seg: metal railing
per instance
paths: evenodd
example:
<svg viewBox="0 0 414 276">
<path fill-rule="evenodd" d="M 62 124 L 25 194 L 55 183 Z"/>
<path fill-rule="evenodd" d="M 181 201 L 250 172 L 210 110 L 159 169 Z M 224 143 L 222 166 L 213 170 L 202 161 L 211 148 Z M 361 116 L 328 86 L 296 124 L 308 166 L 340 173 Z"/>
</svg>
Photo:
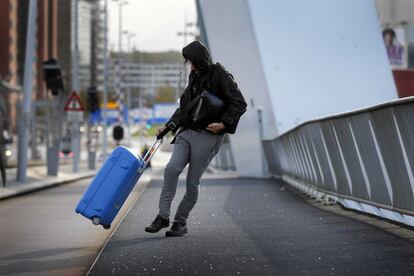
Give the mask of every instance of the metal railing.
<svg viewBox="0 0 414 276">
<path fill-rule="evenodd" d="M 336 200 L 346 207 L 369 213 L 413 226 L 414 224 L 414 97 L 386 103 L 368 108 L 311 121 L 302 124 L 273 140 L 263 142 L 269 167 L 272 173 L 280 176 L 291 184 L 308 192 L 319 198 L 330 198 Z"/>
<path fill-rule="evenodd" d="M 225 140 L 219 151 L 215 157 L 212 161 L 211 166 L 217 169 L 224 170 L 236 170 L 233 156 L 230 144 L 228 137 L 225 137 Z"/>
</svg>

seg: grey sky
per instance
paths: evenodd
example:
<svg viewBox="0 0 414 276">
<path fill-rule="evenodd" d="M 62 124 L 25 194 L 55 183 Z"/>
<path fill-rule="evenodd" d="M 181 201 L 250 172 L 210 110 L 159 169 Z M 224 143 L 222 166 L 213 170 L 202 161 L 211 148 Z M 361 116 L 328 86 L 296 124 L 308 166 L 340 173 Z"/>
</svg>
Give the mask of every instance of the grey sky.
<svg viewBox="0 0 414 276">
<path fill-rule="evenodd" d="M 138 50 L 151 51 L 179 50 L 183 47 L 183 37 L 177 36 L 177 32 L 184 30 L 184 21 L 186 16 L 188 22 L 196 22 L 196 16 L 195 0 L 128 0 L 129 4 L 123 7 L 123 22 L 122 20 L 123 29 L 133 33 L 136 35 L 131 44 L 134 44 Z M 119 6 L 115 1 L 108 0 L 109 12 L 109 37 L 111 49 L 118 50 L 118 22 Z M 127 46 L 126 36 L 124 36 L 123 45 L 124 51 Z"/>
</svg>

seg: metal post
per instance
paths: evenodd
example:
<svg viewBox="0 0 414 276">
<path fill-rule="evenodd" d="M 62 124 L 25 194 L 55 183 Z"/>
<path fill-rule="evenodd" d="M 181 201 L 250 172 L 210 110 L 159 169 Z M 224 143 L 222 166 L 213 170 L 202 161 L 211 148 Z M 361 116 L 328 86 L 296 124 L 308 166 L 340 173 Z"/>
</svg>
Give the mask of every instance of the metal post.
<svg viewBox="0 0 414 276">
<path fill-rule="evenodd" d="M 31 158 L 32 160 L 36 160 L 40 159 L 38 155 L 37 146 L 37 141 L 36 143 L 37 137 L 37 128 L 36 113 L 36 109 L 34 106 L 34 113 L 31 119 L 32 119 L 31 124 L 32 139 L 31 148 Z"/>
<path fill-rule="evenodd" d="M 187 21 L 187 13 L 185 13 L 184 20 L 184 27 L 183 32 L 178 32 L 177 35 L 179 36 L 183 36 L 183 42 L 185 47 L 187 44 L 187 36 L 193 36 L 196 34 L 195 33 L 188 31 L 188 27 L 194 26 L 196 24 Z M 178 88 L 176 92 L 176 96 L 177 100 L 179 95 L 178 91 L 181 90 L 182 86 L 182 84 L 181 82 L 183 78 L 184 88 L 186 85 L 187 74 L 187 69 L 188 65 L 186 64 L 184 64 L 183 69 L 181 74 L 180 72 Z"/>
<path fill-rule="evenodd" d="M 72 89 L 76 91 L 78 93 L 80 89 L 78 69 L 79 65 L 78 57 L 79 53 L 78 40 L 78 6 L 79 0 L 74 0 L 74 4 L 73 23 L 73 34 L 72 32 L 73 38 L 73 51 L 74 49 L 72 56 Z"/>
<path fill-rule="evenodd" d="M 257 108 L 257 112 L 259 131 L 260 142 L 261 154 L 262 172 L 264 177 L 268 177 L 269 173 L 268 167 L 262 143 L 263 143 L 264 138 L 264 134 L 263 115 L 263 111 L 261 107 L 259 107 Z"/>
<path fill-rule="evenodd" d="M 131 148 L 131 124 L 130 119 L 131 103 L 130 105 L 131 99 L 131 88 L 132 87 L 128 86 L 127 93 L 127 120 L 128 140 L 128 144 Z"/>
<path fill-rule="evenodd" d="M 123 110 L 124 104 L 124 98 L 122 82 L 122 61 L 123 57 L 122 50 L 122 34 L 123 36 L 122 29 L 122 6 L 128 4 L 128 2 L 120 0 L 119 1 L 119 26 L 118 49 L 119 47 L 118 54 L 118 60 L 117 73 L 115 79 L 115 89 L 117 97 L 118 111 L 118 127 L 124 128 L 122 127 L 124 124 L 124 120 L 123 116 L 124 114 Z M 116 140 L 118 146 L 121 140 Z"/>
<path fill-rule="evenodd" d="M 40 160 L 41 158 L 41 156 L 39 152 L 37 140 L 38 136 L 39 128 L 38 130 L 39 119 L 36 114 L 36 105 L 35 105 L 31 108 L 34 108 L 34 113 L 32 117 L 32 141 L 35 141 L 31 143 L 31 151 L 32 149 L 31 158 L 33 160 Z"/>
<path fill-rule="evenodd" d="M 72 86 L 73 90 L 79 93 L 80 88 L 79 84 L 78 63 L 78 53 L 79 55 L 78 42 L 78 0 L 74 0 L 74 12 L 73 16 L 74 20 L 73 41 L 74 49 L 72 55 Z M 73 160 L 73 172 L 79 172 L 80 154 L 80 124 L 77 120 L 73 122 L 72 137 L 74 138 L 72 139 L 73 143 L 73 151 L 74 155 Z"/>
<path fill-rule="evenodd" d="M 127 116 L 127 120 L 128 138 L 128 145 L 131 146 L 131 123 L 130 119 L 131 103 L 131 85 L 128 85 L 127 92 L 127 111 L 128 111 Z M 128 34 L 127 39 L 128 37 L 127 44 L 128 50 L 130 54 L 129 62 L 132 62 L 131 55 L 132 57 L 131 38 L 135 36 L 135 34 L 129 33 Z M 131 70 L 130 68 L 129 71 L 129 75 L 130 77 Z"/>
<path fill-rule="evenodd" d="M 88 167 L 91 171 L 92 170 L 94 166 L 94 162 L 93 149 L 92 144 L 93 144 L 91 132 L 92 130 L 92 122 L 91 124 L 92 117 L 92 113 L 89 109 L 89 112 L 86 118 L 87 122 L 87 132 L 86 130 L 87 143 L 88 157 L 87 155 L 88 161 Z M 89 93 L 89 91 L 86 92 Z"/>
<path fill-rule="evenodd" d="M 119 6 L 119 19 L 118 17 L 119 22 L 118 38 L 118 42 L 119 60 L 120 62 L 122 55 L 122 9 L 123 3 L 124 2 L 120 1 Z"/>
<path fill-rule="evenodd" d="M 105 0 L 104 25 L 104 79 L 103 102 L 103 107 L 104 105 L 103 112 L 103 150 L 102 152 L 105 159 L 107 156 L 108 139 L 107 134 L 107 114 L 108 92 L 108 0 Z"/>
<path fill-rule="evenodd" d="M 123 97 L 122 92 L 123 94 L 122 87 L 122 54 L 122 9 L 123 3 L 121 0 L 119 3 L 119 15 L 118 21 L 119 19 L 118 39 L 118 85 L 118 108 L 119 112 L 118 119 L 118 123 L 122 125 L 123 123 Z"/>
<path fill-rule="evenodd" d="M 121 126 L 123 122 L 123 114 L 122 87 L 122 56 L 122 6 L 123 4 L 121 0 L 119 3 L 119 13 L 118 18 L 119 22 L 118 24 L 119 26 L 118 33 L 118 80 L 117 86 L 118 91 L 117 95 L 118 99 L 118 109 L 119 113 L 118 118 L 118 122 Z"/>
<path fill-rule="evenodd" d="M 142 105 L 144 90 L 144 86 L 142 82 L 140 82 L 139 85 L 140 86 L 139 91 L 138 99 L 139 99 L 138 105 L 139 113 L 139 125 L 140 135 L 139 142 L 140 148 L 142 144 L 143 146 L 143 134 L 144 130 L 143 115 L 143 103 Z M 144 72 L 144 60 L 143 53 L 142 49 L 140 52 L 138 49 L 139 53 L 139 69 L 140 73 L 138 73 L 142 76 Z"/>
<path fill-rule="evenodd" d="M 29 129 L 31 113 L 31 105 L 33 78 L 33 66 L 35 42 L 37 11 L 37 0 L 30 0 L 29 7 L 29 18 L 27 28 L 27 34 L 25 54 L 24 81 L 24 88 L 22 110 L 22 114 L 21 123 L 19 124 L 18 159 L 17 181 L 26 181 L 27 177 L 26 170 L 27 172 L 27 163 L 28 155 L 27 157 L 29 137 Z"/>
<path fill-rule="evenodd" d="M 48 100 L 48 115 L 51 119 L 48 119 L 49 124 L 48 128 L 47 143 L 47 174 L 51 176 L 57 176 L 59 168 L 59 156 L 60 144 L 62 137 L 62 118 L 63 102 L 64 98 L 62 94 L 64 91 L 60 91 L 58 96 L 54 99 Z"/>
<path fill-rule="evenodd" d="M 115 78 L 115 82 L 114 85 L 116 92 L 117 96 L 118 110 L 118 123 L 119 125 L 123 125 L 123 114 L 124 96 L 122 90 L 122 33 L 122 6 L 127 4 L 129 3 L 125 1 L 119 0 L 119 20 L 118 41 L 118 59 L 117 74 Z"/>
</svg>

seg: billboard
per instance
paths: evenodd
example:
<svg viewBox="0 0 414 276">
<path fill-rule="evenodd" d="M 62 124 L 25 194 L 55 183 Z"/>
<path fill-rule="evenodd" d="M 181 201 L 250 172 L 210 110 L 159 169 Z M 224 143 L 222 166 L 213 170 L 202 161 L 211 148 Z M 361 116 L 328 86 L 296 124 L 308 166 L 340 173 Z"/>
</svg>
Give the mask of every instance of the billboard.
<svg viewBox="0 0 414 276">
<path fill-rule="evenodd" d="M 406 54 L 405 45 L 405 30 L 402 28 L 387 28 L 383 30 L 382 35 L 391 67 L 396 68 L 406 68 L 407 66 Z"/>
<path fill-rule="evenodd" d="M 136 108 L 132 109 L 128 112 L 127 107 L 124 107 L 123 113 L 124 121 L 126 123 L 130 115 L 130 123 L 134 124 L 138 124 L 144 122 L 150 122 L 153 124 L 161 124 L 167 122 L 178 106 L 176 103 L 172 103 L 170 104 L 156 104 L 151 108 L 143 107 L 145 108 Z M 117 124 L 119 112 L 117 106 L 108 106 L 107 113 L 107 124 Z M 102 109 L 98 111 L 100 112 L 93 113 L 91 117 L 91 122 L 96 123 L 102 122 L 102 114 L 106 110 Z"/>
<path fill-rule="evenodd" d="M 167 122 L 174 112 L 178 106 L 177 104 L 173 103 L 163 103 L 159 104 L 155 104 L 153 107 L 153 120 L 151 120 L 155 123 L 163 123 Z"/>
</svg>

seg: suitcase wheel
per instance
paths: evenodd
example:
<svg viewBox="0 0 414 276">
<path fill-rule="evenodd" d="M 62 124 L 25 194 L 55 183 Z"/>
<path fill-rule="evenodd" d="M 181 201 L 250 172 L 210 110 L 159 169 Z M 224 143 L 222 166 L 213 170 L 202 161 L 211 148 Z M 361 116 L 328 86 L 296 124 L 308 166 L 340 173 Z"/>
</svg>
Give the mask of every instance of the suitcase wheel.
<svg viewBox="0 0 414 276">
<path fill-rule="evenodd" d="M 111 225 L 103 225 L 103 228 L 107 230 L 108 229 L 110 229 Z"/>
<path fill-rule="evenodd" d="M 93 217 L 92 219 L 92 223 L 95 225 L 99 225 L 100 223 L 100 218 L 98 217 Z"/>
</svg>

